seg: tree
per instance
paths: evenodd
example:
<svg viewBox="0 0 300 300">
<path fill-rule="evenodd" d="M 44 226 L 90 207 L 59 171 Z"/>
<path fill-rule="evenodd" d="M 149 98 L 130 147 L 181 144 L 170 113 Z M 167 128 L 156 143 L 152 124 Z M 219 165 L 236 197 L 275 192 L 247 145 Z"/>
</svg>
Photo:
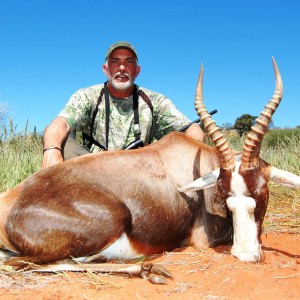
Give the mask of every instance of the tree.
<svg viewBox="0 0 300 300">
<path fill-rule="evenodd" d="M 3 124 L 7 118 L 7 114 L 8 110 L 7 105 L 5 103 L 1 103 L 0 101 L 0 125 L 4 125 Z"/>
<path fill-rule="evenodd" d="M 253 116 L 248 114 L 244 114 L 242 115 L 236 119 L 235 123 L 233 128 L 239 132 L 240 136 L 241 136 L 246 133 L 250 131 L 251 130 L 251 126 L 253 125 L 255 120 L 257 117 L 258 116 Z"/>
<path fill-rule="evenodd" d="M 4 133 L 5 123 L 7 119 L 8 115 L 7 116 L 8 110 L 8 108 L 6 104 L 4 103 L 0 103 L 0 141 L 1 139 L 1 138 Z"/>
<path fill-rule="evenodd" d="M 228 123 L 223 123 L 222 128 L 226 130 L 230 130 L 234 127 L 233 126 L 232 124 L 227 122 Z"/>
</svg>

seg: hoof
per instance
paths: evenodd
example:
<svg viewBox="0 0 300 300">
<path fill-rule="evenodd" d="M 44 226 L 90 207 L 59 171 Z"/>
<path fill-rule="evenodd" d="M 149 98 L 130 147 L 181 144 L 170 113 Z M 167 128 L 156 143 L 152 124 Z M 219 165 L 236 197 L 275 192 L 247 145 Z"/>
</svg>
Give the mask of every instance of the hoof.
<svg viewBox="0 0 300 300">
<path fill-rule="evenodd" d="M 162 284 L 166 285 L 168 283 L 166 278 L 159 276 L 155 274 L 150 274 L 148 278 L 149 281 L 154 284 Z"/>
<path fill-rule="evenodd" d="M 163 266 L 149 263 L 145 263 L 143 264 L 142 265 L 142 269 L 140 273 L 140 276 L 145 279 L 148 279 L 151 283 L 156 284 L 167 284 L 167 279 L 165 278 L 170 278 L 172 279 L 173 277 L 169 271 L 165 268 Z"/>
</svg>

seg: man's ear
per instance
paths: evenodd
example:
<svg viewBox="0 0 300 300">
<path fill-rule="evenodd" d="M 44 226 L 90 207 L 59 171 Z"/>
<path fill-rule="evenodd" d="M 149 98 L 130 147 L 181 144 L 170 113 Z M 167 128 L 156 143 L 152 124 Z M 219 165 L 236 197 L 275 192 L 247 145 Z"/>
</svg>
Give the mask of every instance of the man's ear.
<svg viewBox="0 0 300 300">
<path fill-rule="evenodd" d="M 135 77 L 137 77 L 139 75 L 141 68 L 139 64 L 136 68 L 136 72 Z"/>
<path fill-rule="evenodd" d="M 107 77 L 109 73 L 108 72 L 107 68 L 107 64 L 103 64 L 102 67 L 102 69 L 106 77 Z"/>
</svg>

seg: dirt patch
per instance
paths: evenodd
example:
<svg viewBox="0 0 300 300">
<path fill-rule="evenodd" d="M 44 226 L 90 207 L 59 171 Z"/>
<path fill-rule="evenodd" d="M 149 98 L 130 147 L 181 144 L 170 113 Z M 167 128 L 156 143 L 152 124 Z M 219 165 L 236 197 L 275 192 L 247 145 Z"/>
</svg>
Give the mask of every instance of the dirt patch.
<svg viewBox="0 0 300 300">
<path fill-rule="evenodd" d="M 300 299 L 300 234 L 270 232 L 263 235 L 263 247 L 265 254 L 265 261 L 257 264 L 242 263 L 230 255 L 230 246 L 221 246 L 211 249 L 198 251 L 191 247 L 164 254 L 153 261 L 166 267 L 174 276 L 174 280 L 168 280 L 168 285 L 154 285 L 144 279 L 104 274 L 71 273 L 55 274 L 10 273 L 0 272 L 0 299 L 10 300 L 15 299 L 91 299 L 166 299 L 218 299 Z"/>
</svg>

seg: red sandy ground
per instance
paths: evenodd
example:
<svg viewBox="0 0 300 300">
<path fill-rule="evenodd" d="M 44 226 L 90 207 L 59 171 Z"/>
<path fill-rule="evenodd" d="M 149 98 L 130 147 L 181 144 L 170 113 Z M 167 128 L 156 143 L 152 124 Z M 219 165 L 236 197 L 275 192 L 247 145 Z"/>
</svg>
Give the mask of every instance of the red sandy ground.
<svg viewBox="0 0 300 300">
<path fill-rule="evenodd" d="M 230 246 L 222 246 L 202 251 L 197 251 L 191 247 L 172 252 L 166 253 L 153 261 L 166 267 L 174 276 L 174 280 L 168 280 L 168 285 L 155 285 L 143 279 L 124 276 L 78 273 L 52 274 L 7 274 L 3 272 L 0 275 L 0 299 L 10 300 L 15 299 L 52 299 L 88 299 L 92 300 L 105 299 L 166 299 L 205 299 L 300 299 L 300 234 L 294 234 L 269 232 L 263 235 L 263 247 L 265 254 L 265 262 L 257 264 L 242 263 L 229 254 Z"/>
</svg>

